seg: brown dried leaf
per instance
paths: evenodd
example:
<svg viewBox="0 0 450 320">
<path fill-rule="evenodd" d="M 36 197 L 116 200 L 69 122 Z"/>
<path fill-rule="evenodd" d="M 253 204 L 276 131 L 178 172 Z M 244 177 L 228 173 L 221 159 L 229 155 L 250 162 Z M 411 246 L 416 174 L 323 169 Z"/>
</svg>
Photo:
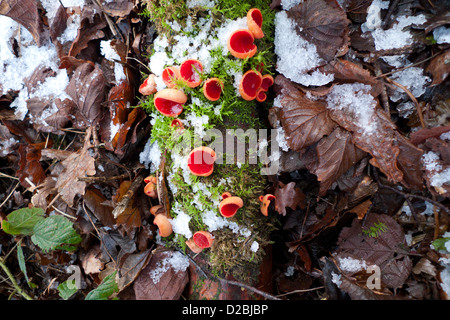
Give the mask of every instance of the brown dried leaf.
<svg viewBox="0 0 450 320">
<path fill-rule="evenodd" d="M 425 141 L 430 138 L 436 138 L 440 136 L 442 134 L 446 132 L 450 131 L 450 125 L 446 125 L 448 126 L 442 126 L 430 128 L 423 128 L 412 133 L 411 132 L 410 139 L 411 143 L 412 143 L 417 146 Z"/>
<path fill-rule="evenodd" d="M 412 263 L 408 255 L 407 246 L 402 228 L 394 219 L 386 215 L 379 215 L 373 213 L 367 216 L 364 227 L 359 219 L 354 219 L 352 226 L 343 228 L 339 237 L 338 244 L 337 255 L 343 257 L 351 256 L 366 261 L 366 265 L 376 265 L 380 268 L 381 278 L 381 282 L 389 288 L 398 288 L 402 286 L 411 273 L 412 267 Z M 370 237 L 362 232 L 368 228 L 373 227 L 375 223 L 383 223 L 385 227 L 385 232 L 379 232 L 377 237 Z"/>
<path fill-rule="evenodd" d="M 87 190 L 83 198 L 87 208 L 88 208 L 101 223 L 102 225 L 107 226 L 113 226 L 115 223 L 112 213 L 113 208 L 104 204 L 108 200 L 103 195 L 100 190 L 93 187 Z"/>
<path fill-rule="evenodd" d="M 362 159 L 367 154 L 355 146 L 352 141 L 352 137 L 351 133 L 338 127 L 328 136 L 322 139 L 317 145 L 318 165 L 314 172 L 320 182 L 320 188 L 319 195 L 324 195 L 326 192 L 337 179 L 349 169 Z"/>
<path fill-rule="evenodd" d="M 82 266 L 85 274 L 98 274 L 104 267 L 104 263 L 101 261 L 100 256 L 101 252 L 99 244 L 91 248 L 81 259 Z"/>
<path fill-rule="evenodd" d="M 116 223 L 119 225 L 124 225 L 129 228 L 135 227 L 139 227 L 142 225 L 142 221 L 140 209 L 136 204 L 134 196 L 129 202 L 127 206 L 117 218 Z M 131 185 L 131 181 L 123 181 L 118 188 L 117 193 L 112 199 L 117 203 L 121 202 L 122 197 L 126 195 L 128 190 Z"/>
<path fill-rule="evenodd" d="M 71 208 L 72 208 L 74 199 L 77 194 L 81 195 L 85 194 L 86 183 L 82 181 L 78 181 L 78 177 L 83 177 L 95 175 L 96 171 L 94 158 L 90 155 L 88 149 L 92 147 L 89 141 L 92 131 L 91 126 L 87 131 L 83 148 L 68 157 L 62 163 L 65 169 L 60 173 L 56 186 L 61 197 Z"/>
<path fill-rule="evenodd" d="M 134 290 L 137 300 L 178 300 L 189 280 L 188 271 L 178 271 L 177 273 L 171 265 L 162 266 L 162 262 L 165 258 L 170 257 L 173 252 L 164 251 L 153 253 L 148 264 L 141 272 L 135 281 L 133 285 Z M 159 275 L 157 276 L 152 276 L 153 271 Z"/>
<path fill-rule="evenodd" d="M 299 206 L 304 207 L 305 196 L 299 188 L 295 186 L 296 184 L 295 182 L 291 182 L 286 185 L 285 186 L 282 182 L 278 182 L 278 186 L 275 189 L 274 194 L 276 198 L 275 201 L 275 209 L 278 213 L 282 215 L 286 215 L 286 206 L 294 210 Z"/>
<path fill-rule="evenodd" d="M 280 117 L 281 123 L 286 134 L 286 139 L 289 147 L 293 150 L 298 151 L 319 141 L 323 136 L 331 133 L 336 126 L 329 116 L 326 106 L 323 102 L 310 100 L 288 80 L 284 76 L 278 75 L 275 80 L 276 84 L 282 88 L 281 105 L 283 106 L 280 111 Z"/>
<path fill-rule="evenodd" d="M 105 93 L 105 80 L 101 71 L 98 66 L 94 66 L 90 63 L 85 63 L 77 67 L 66 89 L 67 94 L 70 96 L 76 105 L 80 118 L 77 123 L 73 123 L 79 128 L 83 128 L 98 121 L 101 115 L 101 102 L 103 101 Z"/>
<path fill-rule="evenodd" d="M 106 22 L 102 20 L 98 13 L 93 16 L 83 17 L 81 21 L 77 36 L 73 42 L 69 50 L 69 56 L 76 57 L 83 49 L 87 48 L 90 41 L 103 38 L 106 34 L 101 30 L 107 26 Z"/>
<path fill-rule="evenodd" d="M 38 185 L 39 183 L 43 182 L 46 176 L 45 172 L 40 162 L 42 148 L 45 146 L 45 142 L 41 143 L 28 145 L 20 144 L 18 151 L 20 156 L 19 161 L 19 168 L 16 172 L 16 175 L 19 179 L 21 185 L 27 188 L 31 186 L 25 179 L 28 178 L 34 185 Z"/>
<path fill-rule="evenodd" d="M 116 281 L 118 285 L 120 292 L 132 283 L 132 282 L 136 280 L 142 270 L 147 264 L 151 255 L 151 250 L 147 250 L 139 253 L 130 254 L 123 258 L 120 264 L 120 272 L 116 276 Z"/>
<path fill-rule="evenodd" d="M 116 1 L 105 3 L 103 6 L 103 10 L 108 14 L 111 16 L 120 17 L 124 17 L 128 15 L 134 7 L 133 1 L 127 0 L 118 0 L 120 1 Z"/>
<path fill-rule="evenodd" d="M 335 0 L 310 0 L 304 2 L 299 5 L 292 8 L 287 12 L 288 16 L 296 22 L 296 31 L 304 38 L 316 46 L 318 54 L 326 61 L 331 61 L 337 56 L 344 54 L 348 49 L 348 25 L 350 22 L 347 17 L 345 12 Z"/>
<path fill-rule="evenodd" d="M 61 5 L 60 4 L 57 11 L 52 23 L 50 27 L 50 36 L 53 42 L 56 43 L 58 37 L 61 36 L 67 27 L 67 21 L 69 16 L 68 15 L 66 11 L 66 8 Z"/>
<path fill-rule="evenodd" d="M 429 85 L 430 87 L 438 85 L 442 83 L 447 78 L 450 73 L 450 50 L 447 50 L 442 54 L 432 59 L 425 71 L 431 74 L 433 80 L 431 84 Z"/>
<path fill-rule="evenodd" d="M 9 17 L 25 27 L 31 34 L 39 47 L 47 40 L 48 36 L 48 30 L 45 26 L 43 22 L 42 18 L 39 13 L 38 1 L 32 0 L 5 0 L 0 2 L 0 15 L 4 15 Z"/>
</svg>

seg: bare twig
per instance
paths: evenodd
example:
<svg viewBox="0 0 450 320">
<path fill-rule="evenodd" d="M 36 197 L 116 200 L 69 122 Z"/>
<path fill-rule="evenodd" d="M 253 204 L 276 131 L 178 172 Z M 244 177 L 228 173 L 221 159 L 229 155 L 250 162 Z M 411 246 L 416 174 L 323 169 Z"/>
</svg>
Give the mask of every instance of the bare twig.
<svg viewBox="0 0 450 320">
<path fill-rule="evenodd" d="M 301 289 L 295 290 L 282 294 L 277 295 L 277 297 L 280 297 L 292 294 L 298 293 L 302 293 L 314 291 L 318 290 L 323 289 L 326 287 L 324 286 L 320 286 L 318 287 L 306 289 Z"/>
<path fill-rule="evenodd" d="M 97 176 L 91 177 L 77 177 L 78 181 L 81 181 L 91 183 L 105 182 L 109 181 L 120 180 L 124 179 L 129 178 L 129 174 L 121 174 L 123 175 L 113 176 L 105 176 L 95 177 Z"/>
</svg>

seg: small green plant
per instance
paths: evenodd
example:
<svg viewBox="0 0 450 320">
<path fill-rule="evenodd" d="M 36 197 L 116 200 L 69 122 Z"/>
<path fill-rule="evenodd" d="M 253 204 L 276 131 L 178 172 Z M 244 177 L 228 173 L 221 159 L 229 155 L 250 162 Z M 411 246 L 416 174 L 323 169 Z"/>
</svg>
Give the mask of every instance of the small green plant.
<svg viewBox="0 0 450 320">
<path fill-rule="evenodd" d="M 380 234 L 380 233 L 388 231 L 387 230 L 387 226 L 383 223 L 378 221 L 371 227 L 363 227 L 362 231 L 364 235 L 366 235 L 370 237 L 377 238 Z"/>
<path fill-rule="evenodd" d="M 433 241 L 432 244 L 435 250 L 438 251 L 444 251 L 449 252 L 447 245 L 446 247 L 447 242 L 449 242 L 450 241 L 450 237 L 442 237 L 444 238 L 440 238 Z"/>
</svg>

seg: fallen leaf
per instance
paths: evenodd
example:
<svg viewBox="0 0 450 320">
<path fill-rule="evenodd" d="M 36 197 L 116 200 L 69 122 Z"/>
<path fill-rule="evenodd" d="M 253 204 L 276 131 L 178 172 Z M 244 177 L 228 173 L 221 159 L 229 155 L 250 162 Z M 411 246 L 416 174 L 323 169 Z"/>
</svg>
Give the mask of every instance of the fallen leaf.
<svg viewBox="0 0 450 320">
<path fill-rule="evenodd" d="M 316 147 L 318 156 L 318 165 L 313 172 L 317 177 L 320 182 L 320 186 L 319 195 L 324 195 L 334 182 L 343 174 L 363 158 L 367 154 L 355 146 L 352 141 L 352 137 L 351 133 L 338 127 L 330 134 L 330 135 L 320 140 Z"/>
<path fill-rule="evenodd" d="M 94 158 L 89 153 L 89 148 L 92 147 L 89 141 L 92 131 L 92 126 L 87 131 L 83 147 L 77 152 L 75 152 L 62 162 L 64 169 L 59 176 L 56 185 L 61 198 L 72 208 L 74 199 L 77 194 L 81 195 L 85 195 L 86 182 L 77 180 L 79 177 L 83 177 L 95 175 L 96 171 Z"/>
<path fill-rule="evenodd" d="M 83 17 L 80 23 L 80 27 L 78 28 L 78 32 L 77 36 L 70 47 L 68 55 L 71 56 L 76 57 L 83 49 L 87 48 L 90 41 L 103 38 L 106 34 L 101 30 L 107 26 L 106 22 L 102 20 L 99 14 L 92 15 L 94 16 Z"/>
<path fill-rule="evenodd" d="M 42 143 L 26 145 L 21 143 L 18 150 L 20 158 L 19 159 L 19 168 L 16 172 L 16 176 L 19 178 L 20 184 L 26 188 L 32 187 L 25 179 L 28 178 L 34 185 L 38 185 L 39 183 L 43 182 L 46 176 L 45 172 L 40 162 L 42 148 L 45 146 L 45 142 Z"/>
<path fill-rule="evenodd" d="M 411 133 L 410 138 L 411 143 L 412 143 L 417 146 L 425 141 L 430 138 L 436 138 L 443 134 L 444 133 L 450 131 L 450 125 L 446 125 L 448 126 L 439 126 L 431 128 L 423 128 L 418 130 Z"/>
<path fill-rule="evenodd" d="M 441 84 L 447 78 L 450 73 L 450 50 L 447 50 L 442 54 L 432 59 L 425 71 L 431 74 L 433 81 L 429 86 L 432 87 Z"/>
<path fill-rule="evenodd" d="M 80 119 L 73 124 L 80 128 L 84 128 L 88 125 L 96 123 L 99 119 L 102 113 L 101 104 L 103 101 L 105 93 L 105 80 L 101 71 L 98 66 L 94 66 L 90 63 L 84 63 L 77 67 L 66 89 L 67 94 L 72 98 L 76 106 L 81 119 Z"/>
<path fill-rule="evenodd" d="M 292 150 L 298 151 L 319 141 L 323 136 L 331 133 L 336 126 L 336 123 L 332 121 L 328 114 L 325 103 L 321 101 L 316 101 L 308 99 L 305 94 L 298 89 L 288 80 L 284 76 L 278 75 L 275 80 L 276 85 L 282 88 L 281 100 L 280 101 L 282 107 L 280 111 L 280 118 L 282 126 L 285 132 L 288 145 Z"/>
<path fill-rule="evenodd" d="M 286 208 L 288 207 L 294 210 L 299 206 L 304 207 L 305 196 L 299 188 L 297 187 L 295 182 L 291 182 L 286 185 L 285 186 L 282 182 L 278 182 L 278 186 L 275 187 L 274 195 L 275 197 L 275 210 L 280 214 L 284 216 L 286 215 Z"/>
<path fill-rule="evenodd" d="M 4 15 L 9 17 L 25 27 L 31 34 L 36 42 L 38 46 L 42 46 L 48 38 L 48 30 L 45 26 L 42 19 L 41 15 L 39 13 L 38 2 L 34 0 L 5 0 L 0 2 L 0 15 Z"/>
<path fill-rule="evenodd" d="M 133 1 L 127 0 L 120 0 L 118 1 L 108 2 L 103 5 L 103 10 L 108 14 L 111 16 L 120 17 L 124 17 L 130 14 L 131 10 L 135 7 Z"/>
<path fill-rule="evenodd" d="M 137 227 L 138 229 L 142 225 L 142 221 L 140 208 L 136 206 L 135 199 L 134 196 L 128 203 L 127 207 L 123 210 L 119 216 L 117 217 L 116 222 L 119 225 L 123 225 L 129 228 Z M 131 181 L 122 181 L 119 187 L 117 194 L 113 197 L 114 202 L 119 203 L 124 195 L 126 194 L 131 185 Z"/>
<path fill-rule="evenodd" d="M 296 32 L 308 41 L 312 43 L 316 46 L 318 54 L 326 61 L 331 61 L 337 56 L 345 54 L 348 49 L 348 25 L 350 22 L 347 17 L 345 12 L 335 0 L 310 0 L 301 3 L 287 11 L 288 17 L 292 19 L 296 22 Z"/>
<path fill-rule="evenodd" d="M 112 213 L 113 208 L 104 204 L 107 200 L 105 196 L 96 188 L 92 187 L 87 189 L 83 198 L 87 208 L 88 208 L 101 223 L 102 225 L 107 226 L 113 226 L 115 223 Z"/>
<path fill-rule="evenodd" d="M 60 37 L 63 33 L 67 27 L 67 21 L 69 16 L 66 11 L 66 9 L 64 6 L 60 5 L 56 13 L 52 23 L 50 27 L 50 36 L 54 44 L 55 43 L 56 43 L 58 37 Z"/>
<path fill-rule="evenodd" d="M 104 267 L 104 263 L 100 260 L 99 256 L 101 252 L 99 244 L 91 248 L 81 259 L 81 264 L 85 274 L 96 274 L 100 272 Z"/>
<path fill-rule="evenodd" d="M 380 268 L 381 282 L 388 287 L 393 289 L 401 287 L 409 276 L 412 269 L 412 262 L 408 255 L 407 246 L 402 228 L 394 219 L 386 215 L 370 213 L 367 217 L 363 226 L 362 221 L 358 219 L 354 219 L 351 227 L 346 227 L 342 229 L 338 241 L 338 247 L 335 252 L 338 257 L 344 257 L 351 256 L 365 261 L 367 265 L 376 265 Z M 384 231 L 378 232 L 377 236 L 372 236 L 366 235 L 363 231 L 380 223 L 384 225 Z"/>
<path fill-rule="evenodd" d="M 177 270 L 165 259 L 173 257 L 174 254 L 181 254 L 177 252 L 167 251 L 161 251 L 153 253 L 148 264 L 141 272 L 134 282 L 133 286 L 137 301 L 138 300 L 178 300 L 189 281 L 188 270 Z"/>
<path fill-rule="evenodd" d="M 142 252 L 128 255 L 122 259 L 119 269 L 121 271 L 117 274 L 116 279 L 120 292 L 127 287 L 136 280 L 143 268 L 145 268 L 151 257 L 151 250 L 147 250 Z"/>
</svg>

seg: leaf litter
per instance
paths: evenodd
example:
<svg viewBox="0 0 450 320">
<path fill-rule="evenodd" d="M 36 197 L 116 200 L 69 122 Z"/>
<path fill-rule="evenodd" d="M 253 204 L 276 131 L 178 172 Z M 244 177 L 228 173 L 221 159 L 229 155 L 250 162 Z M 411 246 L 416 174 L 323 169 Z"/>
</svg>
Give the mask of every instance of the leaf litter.
<svg viewBox="0 0 450 320">
<path fill-rule="evenodd" d="M 165 169 L 170 161 L 157 161 L 156 147 L 146 159 L 142 154 L 154 126 L 161 126 L 161 119 L 139 107 L 144 99 L 136 91 L 145 74 L 165 67 L 172 60 L 159 52 L 149 60 L 155 30 L 162 30 L 153 11 L 154 22 L 145 15 L 154 8 L 146 2 L 69 0 L 57 2 L 31 1 L 4 1 L 0 7 L 0 28 L 5 34 L 0 42 L 2 71 L 0 83 L 1 206 L 0 257 L 8 257 L 7 265 L 19 274 L 18 284 L 36 299 L 150 299 L 253 299 L 260 296 L 271 299 L 449 299 L 449 196 L 450 192 L 448 79 L 449 21 L 430 0 L 420 8 L 411 3 L 380 1 L 343 1 L 321 0 L 291 1 L 251 1 L 245 4 L 273 11 L 273 20 L 264 27 L 272 40 L 273 60 L 266 66 L 276 79 L 274 89 L 259 107 L 262 123 L 270 123 L 281 135 L 280 160 L 290 161 L 258 187 L 275 196 L 268 213 L 279 225 L 270 235 L 271 244 L 264 245 L 258 280 L 251 284 L 224 273 L 222 279 L 211 273 L 204 254 L 194 255 L 187 248 L 168 246 L 161 238 L 149 209 L 161 203 L 167 215 L 183 217 L 180 203 L 173 203 L 174 175 Z M 43 208 L 46 218 L 24 230 L 12 213 L 23 207 Z M 81 289 L 68 291 L 68 273 L 43 269 L 48 264 L 62 269 L 73 265 L 83 270 Z M 141 180 L 151 171 L 157 171 L 159 198 L 146 198 Z M 203 2 L 188 1 L 190 19 L 208 8 Z M 21 239 L 18 270 L 9 254 Z M 209 70 L 215 70 L 209 52 L 197 51 Z M 258 252 L 262 239 L 251 239 L 248 252 Z M 0 288 L 0 296 L 5 299 L 15 289 L 13 284 Z M 175 30 L 192 25 L 192 20 L 170 22 Z M 204 196 L 205 186 L 197 187 L 197 199 Z M 177 234 L 190 234 L 180 225 L 176 225 Z M 156 50 L 164 45 L 159 37 L 153 44 Z M 199 20 L 198 26 L 209 27 L 207 20 Z M 49 227 L 62 231 L 54 234 L 46 232 Z M 222 224 L 223 229 L 235 228 L 232 223 Z M 239 75 L 228 65 L 236 82 Z M 373 282 L 373 271 L 381 276 Z M 246 288 L 235 292 L 236 284 Z M 190 124 L 196 121 L 192 112 Z"/>
</svg>

